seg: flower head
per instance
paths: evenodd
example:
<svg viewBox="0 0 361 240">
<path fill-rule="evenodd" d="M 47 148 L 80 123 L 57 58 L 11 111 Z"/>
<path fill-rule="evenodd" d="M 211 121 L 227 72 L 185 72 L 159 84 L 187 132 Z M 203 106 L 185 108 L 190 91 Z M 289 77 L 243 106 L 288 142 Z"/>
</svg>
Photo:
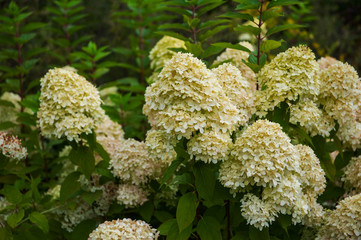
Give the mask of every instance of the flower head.
<svg viewBox="0 0 361 240">
<path fill-rule="evenodd" d="M 106 221 L 98 226 L 89 236 L 88 240 L 128 240 L 132 239 L 141 240 L 155 240 L 159 237 L 156 229 L 153 229 L 150 225 L 143 221 L 139 220 L 135 221 L 127 218 L 121 220 L 119 219 L 111 221 Z"/>
<path fill-rule="evenodd" d="M 150 193 L 139 186 L 131 184 L 122 184 L 118 186 L 117 197 L 117 202 L 120 204 L 125 205 L 125 208 L 141 206 L 149 199 L 147 198 Z"/>
<path fill-rule="evenodd" d="M 0 153 L 7 157 L 11 160 L 16 160 L 17 162 L 27 157 L 27 150 L 24 146 L 23 148 L 21 142 L 17 137 L 10 135 L 6 132 L 0 131 Z"/>
<path fill-rule="evenodd" d="M 55 68 L 48 71 L 48 72 L 41 80 L 41 86 L 40 107 L 38 113 L 38 123 L 44 136 L 49 137 L 66 137 L 70 140 L 80 141 L 80 134 L 84 133 L 88 134 L 94 129 L 96 125 L 102 121 L 105 112 L 100 108 L 101 101 L 97 89 L 83 77 L 74 72 L 59 68 Z"/>
</svg>

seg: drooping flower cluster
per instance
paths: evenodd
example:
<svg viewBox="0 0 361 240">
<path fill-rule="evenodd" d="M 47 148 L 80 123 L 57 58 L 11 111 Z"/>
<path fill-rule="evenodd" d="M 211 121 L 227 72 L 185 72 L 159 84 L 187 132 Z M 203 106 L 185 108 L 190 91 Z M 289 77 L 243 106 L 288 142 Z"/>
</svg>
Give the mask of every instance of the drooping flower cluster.
<svg viewBox="0 0 361 240">
<path fill-rule="evenodd" d="M 299 97 L 308 96 L 313 97 L 319 95 L 320 82 L 317 76 L 319 67 L 315 59 L 315 56 L 309 48 L 305 46 L 300 46 L 296 47 L 293 47 L 284 52 L 277 55 L 270 63 L 265 65 L 260 71 L 257 76 L 258 82 L 262 90 L 257 92 L 257 107 L 258 111 L 257 114 L 261 116 L 265 116 L 269 110 L 272 110 L 282 102 L 286 101 L 296 101 Z"/>
<path fill-rule="evenodd" d="M 337 62 L 332 64 L 328 67 L 320 72 L 321 89 L 319 97 L 319 101 L 323 106 L 328 115 L 335 119 L 339 125 L 339 129 L 337 134 L 341 141 L 350 145 L 354 148 L 360 145 L 361 133 L 361 122 L 359 118 L 361 106 L 361 83 L 358 74 L 354 68 L 346 63 Z"/>
<path fill-rule="evenodd" d="M 341 201 L 339 203 L 335 210 L 329 212 L 325 217 L 325 223 L 318 232 L 316 240 L 359 240 L 361 237 L 361 193 L 351 197 L 348 197 Z"/>
<path fill-rule="evenodd" d="M 345 183 L 346 181 L 346 187 L 349 188 L 354 188 L 359 192 L 361 192 L 361 156 L 357 156 L 359 157 L 353 157 L 346 167 L 344 169 L 344 175 L 342 179 Z"/>
<path fill-rule="evenodd" d="M 252 89 L 255 90 L 256 88 L 255 78 L 255 74 L 251 68 L 250 68 L 245 64 L 244 64 L 242 60 L 247 60 L 249 56 L 249 53 L 241 50 L 227 48 L 223 53 L 218 56 L 214 63 L 215 64 L 219 64 L 225 61 L 231 61 L 230 63 L 239 69 L 242 75 L 249 83 Z M 245 42 L 240 42 L 239 44 L 247 48 L 251 51 L 255 50 L 254 49 L 252 45 L 248 42 L 244 41 Z"/>
<path fill-rule="evenodd" d="M 318 210 L 320 206 L 316 202 L 317 196 L 324 192 L 325 184 L 324 172 L 320 166 L 319 161 L 313 152 L 309 147 L 301 145 L 293 146 L 289 138 L 283 131 L 279 124 L 270 122 L 267 120 L 259 120 L 244 130 L 244 131 L 236 141 L 231 152 L 230 158 L 221 164 L 219 179 L 223 185 L 229 188 L 233 192 L 250 190 L 253 186 L 261 186 L 263 189 L 261 199 L 257 196 L 250 193 L 245 195 L 242 201 L 242 215 L 247 219 L 248 223 L 260 229 L 269 226 L 280 213 L 285 214 L 291 214 L 293 223 L 306 222 L 305 216 L 309 214 L 313 218 L 321 217 Z"/>
<path fill-rule="evenodd" d="M 335 123 L 333 119 L 323 110 L 319 108 L 317 104 L 313 101 L 308 99 L 303 99 L 295 104 L 290 105 L 290 122 L 294 124 L 299 123 L 311 136 L 320 135 L 325 137 L 329 136 L 330 132 L 334 129 Z"/>
<path fill-rule="evenodd" d="M 88 240 L 128 240 L 132 239 L 143 240 L 154 240 L 158 239 L 158 235 L 157 230 L 153 228 L 145 222 L 140 220 L 135 221 L 127 218 L 121 220 L 119 219 L 111 221 L 106 221 L 98 226 L 89 236 Z"/>
<path fill-rule="evenodd" d="M 22 147 L 21 140 L 14 136 L 10 135 L 4 131 L 0 131 L 0 153 L 7 157 L 11 160 L 16 160 L 17 162 L 27 157 L 27 149 L 24 147 Z"/>
<path fill-rule="evenodd" d="M 100 107 L 101 101 L 97 89 L 83 77 L 74 72 L 59 68 L 55 68 L 48 71 L 46 75 L 41 80 L 41 86 L 40 107 L 38 113 L 38 124 L 40 127 L 43 135 L 47 137 L 58 137 L 56 138 L 67 137 L 70 141 L 72 140 L 79 141 L 80 134 L 85 133 L 91 133 L 97 124 L 101 122 L 105 112 Z"/>
<path fill-rule="evenodd" d="M 203 132 L 208 129 L 220 130 L 224 132 L 234 130 L 241 120 L 238 109 L 225 94 L 215 74 L 205 66 L 203 62 L 189 54 L 177 53 L 167 65 L 163 69 L 159 76 L 159 80 L 147 88 L 145 96 L 146 100 L 143 111 L 148 117 L 150 124 L 154 127 L 165 131 L 169 134 L 173 134 L 179 138 L 184 137 L 189 139 L 195 131 Z"/>
</svg>

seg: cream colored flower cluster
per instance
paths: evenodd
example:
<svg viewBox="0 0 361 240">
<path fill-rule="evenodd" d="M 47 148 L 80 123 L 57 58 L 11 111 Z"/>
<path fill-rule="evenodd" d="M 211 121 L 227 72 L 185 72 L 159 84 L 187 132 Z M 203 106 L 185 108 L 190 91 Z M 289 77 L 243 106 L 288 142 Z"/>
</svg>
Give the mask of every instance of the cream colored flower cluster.
<svg viewBox="0 0 361 240">
<path fill-rule="evenodd" d="M 109 138 L 117 140 L 124 140 L 124 132 L 121 125 L 113 121 L 106 115 L 104 115 L 103 120 L 103 122 L 96 126 L 95 131 L 97 138 L 105 138 L 109 139 Z"/>
<path fill-rule="evenodd" d="M 21 140 L 14 136 L 10 135 L 4 131 L 0 131 L 0 153 L 7 157 L 11 160 L 15 160 L 18 162 L 23 159 L 27 158 L 27 149 L 24 147 L 22 147 Z"/>
<path fill-rule="evenodd" d="M 128 240 L 132 239 L 137 240 L 154 240 L 158 239 L 158 234 L 157 230 L 153 228 L 148 224 L 144 221 L 138 220 L 137 221 L 125 218 L 121 220 L 119 219 L 111 221 L 106 221 L 98 226 L 89 236 L 88 240 Z"/>
<path fill-rule="evenodd" d="M 249 56 L 249 53 L 244 51 L 233 49 L 227 48 L 223 53 L 218 56 L 214 63 L 215 64 L 219 64 L 225 61 L 229 60 L 231 61 L 230 63 L 239 69 L 242 75 L 249 83 L 253 90 L 257 89 L 256 88 L 255 78 L 255 74 L 251 68 L 250 68 L 245 64 L 244 64 L 242 60 L 247 60 Z M 251 51 L 255 50 L 254 49 L 252 45 L 248 42 L 244 41 L 245 42 L 240 42 L 239 44 L 247 48 Z"/>
<path fill-rule="evenodd" d="M 353 157 L 346 167 L 344 169 L 344 175 L 342 178 L 343 181 L 347 183 L 346 187 L 349 188 L 354 188 L 359 192 L 361 192 L 361 156 L 357 156 L 359 157 Z"/>
<path fill-rule="evenodd" d="M 277 55 L 270 63 L 265 65 L 260 71 L 257 76 L 259 85 L 262 90 L 257 92 L 256 96 L 257 102 L 258 116 L 265 116 L 269 110 L 272 110 L 282 102 L 286 101 L 292 101 L 296 100 L 300 97 L 307 96 L 316 96 L 319 94 L 320 82 L 317 76 L 319 67 L 315 59 L 315 56 L 309 48 L 305 46 L 300 46 L 296 47 L 293 47 L 284 52 Z"/>
<path fill-rule="evenodd" d="M 290 104 L 290 123 L 296 124 L 299 123 L 311 136 L 320 135 L 326 137 L 330 135 L 330 132 L 335 128 L 335 123 L 333 119 L 323 110 L 318 107 L 317 103 L 311 100 L 307 99 L 303 99 L 295 104 Z"/>
<path fill-rule="evenodd" d="M 241 202 L 242 202 L 241 212 L 249 224 L 261 229 L 270 225 L 280 213 L 292 215 L 292 220 L 294 224 L 301 222 L 308 222 L 305 218 L 309 214 L 311 219 L 321 218 L 319 211 L 320 206 L 316 202 L 317 197 L 325 190 L 325 181 L 324 172 L 321 167 L 318 159 L 313 152 L 311 148 L 301 145 L 292 146 L 290 138 L 282 131 L 281 125 L 265 120 L 259 120 L 244 130 L 244 131 L 236 141 L 233 148 L 229 159 L 224 161 L 221 165 L 219 179 L 224 186 L 231 188 L 231 192 L 243 191 L 247 191 L 256 186 L 262 187 L 262 194 L 261 198 L 250 193 L 245 195 Z"/>
<path fill-rule="evenodd" d="M 147 132 L 146 136 L 145 143 L 150 156 L 156 159 L 166 167 L 170 165 L 172 161 L 176 159 L 177 155 L 174 149 L 175 144 L 176 145 L 177 141 L 175 137 L 170 134 L 167 134 L 165 131 L 161 130 L 151 129 Z"/>
<path fill-rule="evenodd" d="M 218 131 L 205 131 L 203 134 L 199 133 L 191 138 L 187 145 L 187 150 L 191 157 L 195 157 L 196 160 L 200 160 L 206 163 L 217 163 L 218 161 L 228 159 L 229 154 L 232 146 L 232 141 L 231 137 L 229 133 L 225 133 Z"/>
<path fill-rule="evenodd" d="M 225 132 L 234 130 L 241 121 L 241 117 L 237 108 L 226 95 L 219 82 L 216 75 L 206 67 L 204 63 L 190 54 L 177 53 L 159 75 L 159 80 L 147 88 L 145 96 L 146 100 L 143 111 L 147 116 L 152 127 L 163 130 L 179 138 L 184 137 L 189 139 L 195 131 L 203 132 L 208 129 L 219 130 Z"/>
<path fill-rule="evenodd" d="M 321 71 L 326 69 L 332 65 L 333 65 L 339 62 L 337 59 L 327 56 L 321 58 L 317 61 L 319 65 Z"/>
<path fill-rule="evenodd" d="M 361 120 L 360 122 L 359 117 L 361 106 L 361 84 L 359 76 L 354 68 L 346 63 L 337 62 L 332 64 L 328 67 L 320 72 L 321 89 L 319 97 L 319 101 L 323 105 L 325 110 L 333 119 L 337 120 L 339 127 L 337 134 L 341 141 L 350 145 L 354 148 L 360 146 L 361 132 Z"/>
<path fill-rule="evenodd" d="M 0 105 L 0 123 L 3 122 L 11 122 L 16 124 L 17 122 L 17 114 L 20 112 L 21 108 L 20 104 L 21 99 L 19 95 L 9 92 L 5 92 L 0 98 L 0 100 L 6 101 L 11 103 L 15 106 L 10 106 Z M 16 126 L 9 129 L 8 128 L 8 132 L 10 132 L 14 134 L 16 134 L 20 132 L 20 127 Z"/>
<path fill-rule="evenodd" d="M 325 218 L 325 223 L 318 232 L 316 240 L 359 240 L 361 237 L 361 193 L 354 196 L 346 198 L 339 203 L 335 210 L 329 212 Z"/>
<path fill-rule="evenodd" d="M 40 127 L 43 135 L 47 137 L 56 137 L 58 138 L 65 137 L 71 140 L 80 141 L 80 134 L 85 133 L 91 133 L 91 132 L 99 122 L 101 122 L 105 112 L 100 108 L 101 101 L 97 89 L 83 77 L 74 72 L 59 68 L 55 68 L 48 71 L 46 75 L 41 80 L 41 87 L 40 106 L 37 117 L 38 117 L 38 124 Z"/>
<path fill-rule="evenodd" d="M 126 209 L 127 208 L 132 207 L 136 207 L 144 204 L 148 199 L 149 192 L 139 186 L 131 184 L 121 184 L 118 186 L 117 195 L 117 199 L 118 203 L 124 205 Z"/>
</svg>

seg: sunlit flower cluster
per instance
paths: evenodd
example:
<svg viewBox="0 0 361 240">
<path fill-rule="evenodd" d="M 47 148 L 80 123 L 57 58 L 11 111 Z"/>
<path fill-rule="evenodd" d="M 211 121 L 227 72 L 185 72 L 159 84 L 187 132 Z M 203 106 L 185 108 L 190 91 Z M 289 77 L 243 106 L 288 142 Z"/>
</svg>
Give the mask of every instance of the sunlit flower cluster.
<svg viewBox="0 0 361 240">
<path fill-rule="evenodd" d="M 342 179 L 344 181 L 347 183 L 347 187 L 350 188 L 354 188 L 358 191 L 361 192 L 361 156 L 357 156 L 359 157 L 353 157 L 346 167 L 344 169 L 344 175 Z"/>
<path fill-rule="evenodd" d="M 350 145 L 355 148 L 360 145 L 361 133 L 361 122 L 359 118 L 361 106 L 361 83 L 358 74 L 354 68 L 346 63 L 337 62 L 333 64 L 324 70 L 320 72 L 321 88 L 319 99 L 320 103 L 324 106 L 325 111 L 333 118 L 337 121 L 340 127 L 337 134 L 341 141 Z"/>
<path fill-rule="evenodd" d="M 117 195 L 117 202 L 122 205 L 123 205 L 127 208 L 132 207 L 136 207 L 142 205 L 148 200 L 147 196 L 148 198 L 149 193 L 145 190 L 139 186 L 131 184 L 121 184 L 118 186 Z"/>
<path fill-rule="evenodd" d="M 316 240 L 359 240 L 361 237 L 361 193 L 354 196 L 345 198 L 344 200 L 340 201 L 338 205 L 335 210 L 328 212 L 325 218 L 325 223 L 318 232 Z"/>
<path fill-rule="evenodd" d="M 265 116 L 268 110 L 272 110 L 282 102 L 286 101 L 293 101 L 298 99 L 298 97 L 309 96 L 316 96 L 319 94 L 320 82 L 317 76 L 319 68 L 318 63 L 316 62 L 314 53 L 307 46 L 299 46 L 297 47 L 293 47 L 284 52 L 279 54 L 269 63 L 264 66 L 257 75 L 258 82 L 262 90 L 257 92 L 257 107 L 258 111 L 257 114 L 261 116 Z"/>
<path fill-rule="evenodd" d="M 231 192 L 243 191 L 247 191 L 256 186 L 262 187 L 261 198 L 252 194 L 246 194 L 242 201 L 241 211 L 248 223 L 260 229 L 268 227 L 280 213 L 292 215 L 292 220 L 294 224 L 301 222 L 306 222 L 305 215 L 312 215 L 315 219 L 320 214 L 311 212 L 318 211 L 319 206 L 316 202 L 317 198 L 325 189 L 325 181 L 324 172 L 321 167 L 318 159 L 313 152 L 311 148 L 301 145 L 292 146 L 290 138 L 283 131 L 279 124 L 270 122 L 267 120 L 259 120 L 244 130 L 236 141 L 231 152 L 230 158 L 221 164 L 219 179 L 224 186 L 231 188 Z"/>
<path fill-rule="evenodd" d="M 333 119 L 323 110 L 319 108 L 317 104 L 313 101 L 308 99 L 303 99 L 305 100 L 301 100 L 295 104 L 290 105 L 290 122 L 294 124 L 299 123 L 311 136 L 320 135 L 325 137 L 329 136 L 330 132 L 334 129 L 335 123 Z"/>
<path fill-rule="evenodd" d="M 163 69 L 159 75 L 159 80 L 147 88 L 145 96 L 146 100 L 143 111 L 148 117 L 150 124 L 154 127 L 165 131 L 169 134 L 175 135 L 179 140 L 181 137 L 190 138 L 194 132 L 199 131 L 202 133 L 207 129 L 212 129 L 225 132 L 234 130 L 241 120 L 239 112 L 237 108 L 225 94 L 215 74 L 205 66 L 203 62 L 189 54 L 177 53 L 168 64 Z"/>
<path fill-rule="evenodd" d="M 16 137 L 9 134 L 3 131 L 0 131 L 0 153 L 7 157 L 11 160 L 16 160 L 17 162 L 27 157 L 27 149 L 21 145 L 21 140 Z"/>
<path fill-rule="evenodd" d="M 207 131 L 202 134 L 198 134 L 192 137 L 188 143 L 187 150 L 189 154 L 193 157 L 194 156 L 196 160 L 200 160 L 206 163 L 211 163 L 209 162 L 217 163 L 218 161 L 222 161 L 228 158 L 232 144 L 232 140 L 230 134 L 217 131 Z"/>
<path fill-rule="evenodd" d="M 235 67 L 228 63 L 226 63 L 217 67 L 212 69 L 212 70 L 216 75 L 219 81 L 222 88 L 226 95 L 232 102 L 236 106 L 239 111 L 240 115 L 243 119 L 241 119 L 241 125 L 246 125 L 249 119 L 255 111 L 254 100 L 254 94 L 252 90 L 249 82 L 245 79 L 240 71 Z"/>
<path fill-rule="evenodd" d="M 46 75 L 41 80 L 41 86 L 40 107 L 38 113 L 38 125 L 40 126 L 42 134 L 47 137 L 56 137 L 58 138 L 65 137 L 69 140 L 79 141 L 81 133 L 91 133 L 91 132 L 99 122 L 101 122 L 105 112 L 100 108 L 101 101 L 97 89 L 83 77 L 74 72 L 59 68 L 55 68 L 48 71 Z"/>
<path fill-rule="evenodd" d="M 121 220 L 119 219 L 111 221 L 106 221 L 98 226 L 89 236 L 88 240 L 128 240 L 132 239 L 143 240 L 157 240 L 158 236 L 157 230 L 153 228 L 148 224 L 144 221 L 138 220 L 137 221 L 125 218 Z"/>
<path fill-rule="evenodd" d="M 169 36 L 165 36 L 161 39 L 160 39 L 150 52 L 149 57 L 151 61 L 151 68 L 155 70 L 157 70 L 164 67 L 172 58 L 176 53 L 168 48 L 186 48 L 185 45 L 184 41 Z"/>
<path fill-rule="evenodd" d="M 214 64 L 219 64 L 225 61 L 230 61 L 230 63 L 239 69 L 242 75 L 250 84 L 250 85 L 254 91 L 256 87 L 255 78 L 255 74 L 251 68 L 250 68 L 245 64 L 244 64 L 242 60 L 247 60 L 249 56 L 249 53 L 241 50 L 227 48 L 224 52 L 219 55 L 215 61 Z M 245 42 L 240 42 L 239 44 L 247 48 L 251 51 L 255 50 L 254 49 L 252 45 L 248 42 L 244 41 Z"/>
</svg>

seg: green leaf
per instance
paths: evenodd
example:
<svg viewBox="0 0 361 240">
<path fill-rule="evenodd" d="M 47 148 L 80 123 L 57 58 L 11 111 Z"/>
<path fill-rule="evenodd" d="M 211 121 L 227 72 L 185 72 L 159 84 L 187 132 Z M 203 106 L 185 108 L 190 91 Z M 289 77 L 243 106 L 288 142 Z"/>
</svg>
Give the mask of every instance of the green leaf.
<svg viewBox="0 0 361 240">
<path fill-rule="evenodd" d="M 219 54 L 224 48 L 219 47 L 211 45 L 212 46 L 210 46 L 204 51 L 203 52 L 200 57 L 202 59 L 206 58 L 213 55 Z"/>
<path fill-rule="evenodd" d="M 233 44 L 225 42 L 218 42 L 220 43 L 215 43 L 211 45 L 213 46 L 223 48 L 223 49 L 228 48 L 235 49 L 248 52 L 252 52 L 249 49 L 239 44 Z"/>
<path fill-rule="evenodd" d="M 69 155 L 69 159 L 75 164 L 79 166 L 82 172 L 89 180 L 91 175 L 94 172 L 95 168 L 95 161 L 94 154 L 91 148 L 84 146 L 78 146 L 80 147 L 72 148 L 72 149 Z"/>
<path fill-rule="evenodd" d="M 158 25 L 158 29 L 178 29 L 182 30 L 187 31 L 190 29 L 188 27 L 182 24 L 178 23 L 167 23 L 163 24 L 162 23 L 159 27 Z"/>
<path fill-rule="evenodd" d="M 280 215 L 278 218 L 278 220 L 282 227 L 285 231 L 288 236 L 288 227 L 291 226 L 292 222 L 292 216 L 288 215 Z"/>
<path fill-rule="evenodd" d="M 267 10 L 268 9 L 278 6 L 292 5 L 296 4 L 300 4 L 303 3 L 297 0 L 272 0 L 270 4 L 267 6 Z"/>
<path fill-rule="evenodd" d="M 257 0 L 237 0 L 235 1 L 240 3 L 236 8 L 236 10 L 241 10 L 254 9 L 258 9 L 261 5 L 261 3 Z"/>
<path fill-rule="evenodd" d="M 23 219 L 24 215 L 24 209 L 20 209 L 17 213 L 12 214 L 9 216 L 8 216 L 6 220 L 9 225 L 11 228 L 15 228 L 19 222 Z"/>
<path fill-rule="evenodd" d="M 96 220 L 94 219 L 91 219 L 83 221 L 82 222 L 75 226 L 75 227 L 71 233 L 71 236 L 69 240 L 87 240 L 90 233 L 96 228 L 97 224 Z"/>
<path fill-rule="evenodd" d="M 249 236 L 250 240 L 270 240 L 269 231 L 269 229 L 267 228 L 263 228 L 263 230 L 261 231 L 258 229 L 252 226 L 250 226 L 249 231 Z"/>
<path fill-rule="evenodd" d="M 198 203 L 197 202 L 197 198 L 195 194 L 196 193 L 189 192 L 182 196 L 179 200 L 176 213 L 177 224 L 179 228 L 179 232 L 183 231 L 185 229 L 192 224 L 193 221 L 196 215 L 196 211 Z"/>
<path fill-rule="evenodd" d="M 242 62 L 252 69 L 255 73 L 258 73 L 262 67 L 259 65 L 248 62 L 247 62 L 244 60 L 242 60 Z"/>
<path fill-rule="evenodd" d="M 205 164 L 201 162 L 197 162 L 194 166 L 193 172 L 194 172 L 196 188 L 198 192 L 200 197 L 204 198 L 206 200 L 211 200 L 213 197 L 214 190 L 216 179 L 215 171 L 213 170 L 212 165 L 209 164 Z"/>
<path fill-rule="evenodd" d="M 170 228 L 168 232 L 167 240 L 188 240 L 192 232 L 192 226 L 190 225 L 182 231 L 179 231 L 179 229 L 177 223 L 178 222 L 174 222 L 172 226 Z"/>
<path fill-rule="evenodd" d="M 249 33 L 257 36 L 258 35 L 261 33 L 261 28 L 245 25 L 238 25 L 235 29 L 235 31 L 237 31 Z"/>
<path fill-rule="evenodd" d="M 283 12 L 278 9 L 272 9 L 267 11 L 266 11 L 262 13 L 261 20 L 264 22 L 270 19 L 281 16 L 285 15 L 283 13 Z"/>
<path fill-rule="evenodd" d="M 329 153 L 326 148 L 326 139 L 321 136 L 318 135 L 312 138 L 312 142 L 313 142 L 315 147 L 313 149 L 318 158 L 319 158 L 321 166 L 325 172 L 327 177 L 332 181 L 334 181 L 334 179 L 336 172 L 336 168 L 331 159 Z"/>
<path fill-rule="evenodd" d="M 221 25 L 219 26 L 218 26 L 210 30 L 205 32 L 205 33 L 200 35 L 198 38 L 198 40 L 202 42 L 213 36 L 217 33 L 227 28 L 229 28 L 229 26 L 227 25 Z"/>
<path fill-rule="evenodd" d="M 6 200 L 11 203 L 13 204 L 17 204 L 21 202 L 22 200 L 22 195 L 18 189 L 15 186 L 5 185 L 3 189 L 1 190 L 4 195 Z"/>
<path fill-rule="evenodd" d="M 78 172 L 73 172 L 65 178 L 65 179 L 61 186 L 60 195 L 60 201 L 62 201 L 62 202 L 68 199 L 73 195 L 79 190 L 80 190 L 80 184 L 78 180 L 80 175 L 80 173 Z"/>
<path fill-rule="evenodd" d="M 197 232 L 201 238 L 201 239 L 212 240 L 222 240 L 222 236 L 220 230 L 220 225 L 218 221 L 214 217 L 208 216 L 204 216 L 199 222 L 197 226 Z"/>
<path fill-rule="evenodd" d="M 284 25 L 276 26 L 269 29 L 266 34 L 267 37 L 273 34 L 278 32 L 283 31 L 290 29 L 300 28 L 304 27 L 303 25 L 295 24 L 286 24 Z"/>
<path fill-rule="evenodd" d="M 204 7 L 203 7 L 198 11 L 197 12 L 198 15 L 200 16 L 216 8 L 226 2 L 224 1 L 215 1 L 215 2 Z"/>
<path fill-rule="evenodd" d="M 219 16 L 219 17 L 230 18 L 235 18 L 244 20 L 253 21 L 253 19 L 254 19 L 252 15 L 248 14 L 241 13 L 235 12 L 229 12 L 225 13 Z"/>
<path fill-rule="evenodd" d="M 166 36 L 170 36 L 184 41 L 188 41 L 189 40 L 185 37 L 177 33 L 168 31 L 156 31 L 158 32 L 154 32 L 157 34 Z"/>
<path fill-rule="evenodd" d="M 147 202 L 143 204 L 143 205 L 139 207 L 139 212 L 142 217 L 146 222 L 150 222 L 152 216 L 154 212 L 154 206 L 152 202 L 150 201 Z"/>
<path fill-rule="evenodd" d="M 170 228 L 175 224 L 175 225 L 177 224 L 176 219 L 170 219 L 166 221 L 158 227 L 158 231 L 160 232 L 160 235 L 168 235 L 169 233 Z"/>
<path fill-rule="evenodd" d="M 257 58 L 256 56 L 257 52 L 255 51 L 254 50 L 253 54 L 250 54 L 248 59 L 250 63 L 254 64 L 258 64 L 257 62 Z M 267 55 L 265 53 L 261 53 L 261 55 L 259 59 L 259 64 L 261 67 L 264 66 L 267 60 Z"/>
<path fill-rule="evenodd" d="M 28 32 L 39 29 L 40 28 L 42 28 L 46 26 L 48 24 L 44 23 L 38 22 L 33 22 L 31 23 L 30 23 L 26 25 L 22 28 L 22 32 Z"/>
<path fill-rule="evenodd" d="M 187 48 L 187 50 L 191 53 L 196 57 L 197 57 L 201 54 L 203 50 L 200 43 L 196 44 L 190 43 L 191 42 L 186 42 L 185 45 Z"/>
<path fill-rule="evenodd" d="M 267 52 L 271 50 L 279 48 L 282 44 L 282 41 L 268 40 L 266 40 L 262 42 L 260 48 L 262 52 Z"/>
<path fill-rule="evenodd" d="M 29 216 L 30 221 L 35 224 L 45 233 L 49 232 L 49 226 L 47 218 L 42 214 L 38 212 L 32 212 Z"/>
</svg>

